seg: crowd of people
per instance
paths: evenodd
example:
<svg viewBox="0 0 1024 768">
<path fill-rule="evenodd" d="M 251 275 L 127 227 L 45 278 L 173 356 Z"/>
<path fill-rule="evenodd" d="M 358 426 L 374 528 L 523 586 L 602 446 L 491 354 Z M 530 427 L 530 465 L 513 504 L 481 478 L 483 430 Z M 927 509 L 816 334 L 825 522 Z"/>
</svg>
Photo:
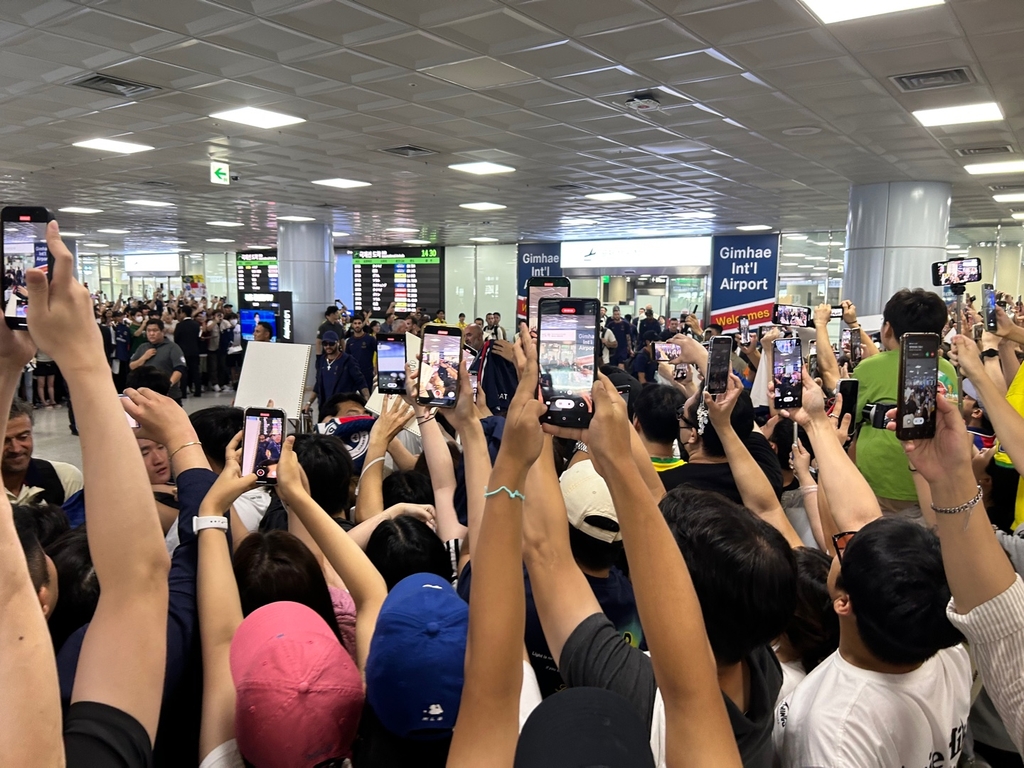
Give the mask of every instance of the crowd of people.
<svg viewBox="0 0 1024 768">
<path fill-rule="evenodd" d="M 10 766 L 265 768 L 665 766 L 898 766 L 1021 765 L 1024 731 L 1024 544 L 1014 532 L 1024 520 L 1024 491 L 1016 467 L 1024 467 L 1024 319 L 998 309 L 996 333 L 955 334 L 943 299 L 924 290 L 902 290 L 888 300 L 877 346 L 844 301 L 842 322 L 863 340 L 863 357 L 853 369 L 828 340 L 831 306 L 815 308 L 819 378 L 804 369 L 800 409 L 774 412 L 771 349 L 778 327 L 736 350 L 725 393 L 713 397 L 702 388 L 708 354 L 696 316 L 661 323 L 648 312 L 633 338 L 616 309 L 601 328 L 615 343 L 591 390 L 594 415 L 584 430 L 542 424 L 537 347 L 523 324 L 514 339 L 499 337 L 500 319 L 467 324 L 454 408 L 428 409 L 411 397 L 387 396 L 375 418 L 365 409 L 373 381 L 354 354 L 347 391 L 317 390 L 322 419 L 363 419 L 371 426 L 359 452 L 333 434 L 296 434 L 260 449 L 277 463 L 277 484 L 261 485 L 242 469 L 242 410 L 223 404 L 186 413 L 175 397 L 195 371 L 186 348 L 167 351 L 165 307 L 127 336 L 129 369 L 123 390 L 104 339 L 111 326 L 73 275 L 72 259 L 51 222 L 52 277 L 28 270 L 28 333 L 0 326 L 0 418 L 6 418 L 2 473 L 8 496 L 0 504 L 0 756 Z M 76 410 L 84 460 L 81 473 L 32 456 L 32 405 L 16 397 L 24 369 L 39 349 L 58 365 Z M 900 338 L 910 332 L 944 336 L 935 437 L 901 444 L 894 434 Z M 637 340 L 652 334 L 676 344 L 679 356 L 635 378 L 624 369 Z M 317 365 L 336 366 L 341 342 L 373 335 L 327 310 Z M 174 332 L 224 318 L 231 336 L 230 306 L 193 308 L 178 298 Z M 840 382 L 852 374 L 860 383 L 856 417 L 844 416 Z M 969 393 L 958 410 L 957 369 Z M 861 420 L 870 405 L 885 411 L 882 420 Z M 412 332 L 389 313 L 390 333 Z M 408 367 L 407 391 L 416 392 L 416 366 Z"/>
</svg>

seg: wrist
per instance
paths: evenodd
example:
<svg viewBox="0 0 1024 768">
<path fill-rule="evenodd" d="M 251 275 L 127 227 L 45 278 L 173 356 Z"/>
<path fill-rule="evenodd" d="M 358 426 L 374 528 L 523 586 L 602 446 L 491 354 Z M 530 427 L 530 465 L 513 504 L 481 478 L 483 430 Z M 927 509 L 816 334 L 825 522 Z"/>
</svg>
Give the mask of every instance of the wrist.
<svg viewBox="0 0 1024 768">
<path fill-rule="evenodd" d="M 966 472 L 961 469 L 956 469 L 943 475 L 934 481 L 928 481 L 932 496 L 932 501 L 936 506 L 945 507 L 952 507 L 964 503 L 976 494 L 977 481 L 969 467 Z"/>
</svg>

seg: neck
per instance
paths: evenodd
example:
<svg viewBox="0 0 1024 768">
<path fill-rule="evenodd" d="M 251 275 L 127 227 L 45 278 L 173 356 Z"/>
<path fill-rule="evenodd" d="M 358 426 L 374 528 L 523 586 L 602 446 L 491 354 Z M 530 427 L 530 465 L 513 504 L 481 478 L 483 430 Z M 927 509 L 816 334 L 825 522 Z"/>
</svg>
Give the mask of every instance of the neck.
<svg viewBox="0 0 1024 768">
<path fill-rule="evenodd" d="M 741 712 L 746 712 L 749 706 L 750 688 L 750 674 L 748 665 L 744 660 L 735 664 L 717 666 L 719 686 L 724 695 L 730 699 Z"/>
<path fill-rule="evenodd" d="M 880 660 L 867 649 L 855 628 L 850 626 L 848 622 L 856 620 L 852 617 L 841 617 L 840 622 L 841 631 L 838 649 L 842 658 L 852 665 L 865 670 L 889 674 L 906 674 L 919 668 L 922 664 L 891 664 Z"/>
<path fill-rule="evenodd" d="M 687 445 L 688 461 L 690 463 L 710 464 L 725 463 L 729 460 L 725 457 L 710 456 L 705 453 L 700 443 Z"/>
<path fill-rule="evenodd" d="M 638 433 L 645 448 L 649 456 L 653 458 L 666 459 L 674 458 L 673 444 L 656 443 L 647 439 L 642 433 Z"/>
</svg>

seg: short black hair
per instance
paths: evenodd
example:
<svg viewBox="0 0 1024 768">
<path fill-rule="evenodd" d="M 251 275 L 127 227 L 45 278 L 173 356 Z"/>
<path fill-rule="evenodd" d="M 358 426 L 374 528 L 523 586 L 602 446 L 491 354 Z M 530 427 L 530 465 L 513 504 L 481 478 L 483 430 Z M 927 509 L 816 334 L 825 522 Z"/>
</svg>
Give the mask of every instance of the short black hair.
<svg viewBox="0 0 1024 768">
<path fill-rule="evenodd" d="M 413 470 L 393 472 L 385 478 L 382 484 L 383 505 L 385 509 L 399 503 L 424 504 L 434 504 L 434 494 L 430 479 L 426 474 Z"/>
<path fill-rule="evenodd" d="M 900 289 L 888 300 L 883 311 L 883 322 L 888 322 L 897 341 L 906 333 L 932 333 L 941 335 L 948 318 L 948 311 L 942 298 L 933 292 L 918 288 L 916 289 Z"/>
<path fill-rule="evenodd" d="M 774 446 L 781 467 L 789 467 L 791 455 L 793 448 L 793 431 L 796 426 L 800 443 L 813 459 L 813 449 L 808 435 L 804 429 L 791 419 L 780 417 L 773 430 L 770 441 Z"/>
<path fill-rule="evenodd" d="M 647 331 L 643 336 L 643 341 L 646 343 L 652 343 L 656 342 L 660 340 L 660 334 L 655 331 Z"/>
<path fill-rule="evenodd" d="M 832 559 L 820 550 L 803 547 L 793 549 L 797 574 L 797 600 L 795 610 L 785 632 L 791 646 L 798 656 L 805 672 L 809 673 L 839 647 L 839 622 L 827 584 Z"/>
<path fill-rule="evenodd" d="M 265 329 L 272 337 L 275 335 L 273 326 L 269 322 L 263 321 L 259 321 L 256 325 Z"/>
<path fill-rule="evenodd" d="M 178 310 L 180 314 L 182 314 L 186 318 L 192 318 L 193 310 L 190 306 L 186 305 L 185 306 L 181 306 Z"/>
<path fill-rule="evenodd" d="M 324 313 L 324 318 L 328 317 L 333 314 L 340 312 L 340 309 L 336 305 L 332 305 L 327 307 Z"/>
<path fill-rule="evenodd" d="M 349 488 L 354 469 L 350 452 L 344 443 L 337 437 L 318 434 L 306 434 L 295 436 L 294 449 L 299 462 L 306 474 L 309 484 L 311 498 L 332 517 L 346 514 L 349 507 Z"/>
<path fill-rule="evenodd" d="M 51 582 L 46 560 L 46 555 L 37 535 L 36 526 L 32 518 L 33 514 L 31 509 L 23 505 L 16 505 L 13 509 L 13 515 L 14 525 L 26 559 L 31 580 L 36 593 Z"/>
<path fill-rule="evenodd" d="M 58 600 L 48 623 L 55 650 L 59 651 L 68 638 L 77 630 L 91 621 L 98 603 L 100 588 L 88 545 L 86 525 L 68 531 L 45 550 L 53 561 L 58 575 Z"/>
<path fill-rule="evenodd" d="M 571 550 L 574 558 L 580 565 L 587 569 L 599 571 L 608 569 L 617 563 L 623 555 L 624 548 L 623 541 L 607 542 L 589 535 L 576 528 L 570 523 L 569 528 L 569 537 Z M 588 518 L 587 522 L 593 525 L 605 527 L 603 524 L 617 525 L 612 521 L 603 517 L 594 516 Z"/>
<path fill-rule="evenodd" d="M 146 329 L 150 326 L 157 326 L 162 332 L 164 329 L 164 324 L 162 320 L 158 318 L 154 317 L 150 317 L 145 323 Z"/>
<path fill-rule="evenodd" d="M 659 506 L 686 561 L 700 604 L 711 647 L 719 663 L 732 664 L 739 662 L 758 647 L 768 645 L 781 634 L 789 623 L 796 605 L 796 568 L 792 550 L 781 533 L 746 509 L 717 493 L 679 486 L 664 496 Z"/>
<path fill-rule="evenodd" d="M 730 420 L 733 428 L 740 440 L 745 442 L 754 429 L 754 410 L 749 392 L 744 390 L 739 395 Z M 725 457 L 725 452 L 722 442 L 709 418 L 706 424 L 701 439 L 703 451 L 709 456 L 718 457 Z M 686 410 L 686 418 L 692 424 L 699 424 L 697 412 L 703 400 L 704 389 L 703 384 L 696 396 Z"/>
<path fill-rule="evenodd" d="M 720 334 L 724 333 L 724 327 L 717 323 L 711 323 L 707 326 L 706 330 L 715 330 Z"/>
<path fill-rule="evenodd" d="M 26 505 L 14 505 L 15 515 L 24 514 L 26 520 L 30 522 L 41 546 L 45 549 L 70 529 L 70 523 L 66 513 L 60 506 L 45 502 L 34 502 Z"/>
<path fill-rule="evenodd" d="M 962 642 L 962 635 L 948 620 L 946 610 L 951 594 L 943 566 L 939 539 L 935 534 L 911 521 L 897 518 L 879 518 L 864 526 L 851 539 L 844 552 L 836 588 L 847 591 L 861 639 L 872 654 L 885 663 L 899 665 L 923 663 L 940 650 Z"/>
<path fill-rule="evenodd" d="M 34 409 L 30 403 L 17 397 L 12 401 L 12 403 L 9 411 L 8 420 L 9 421 L 22 416 L 27 416 L 32 424 L 34 421 Z"/>
<path fill-rule="evenodd" d="M 161 395 L 168 395 L 171 385 L 170 375 L 164 371 L 153 366 L 147 365 L 128 372 L 126 380 L 126 387 L 136 389 L 148 388 Z"/>
<path fill-rule="evenodd" d="M 365 408 L 367 401 L 360 392 L 343 392 L 335 395 L 328 399 L 323 405 L 322 412 L 326 414 L 335 414 L 340 403 L 351 402 L 355 402 Z"/>
<path fill-rule="evenodd" d="M 453 577 L 452 561 L 444 545 L 433 530 L 423 521 L 408 515 L 401 515 L 383 522 L 372 532 L 365 549 L 366 556 L 383 576 L 389 590 L 406 577 L 418 573 L 431 573 L 450 582 Z"/>
<path fill-rule="evenodd" d="M 634 416 L 647 439 L 660 444 L 671 444 L 679 438 L 679 427 L 676 413 L 680 406 L 684 405 L 686 398 L 680 390 L 673 386 L 655 384 L 642 388 L 633 405 Z"/>
<path fill-rule="evenodd" d="M 223 405 L 202 409 L 191 414 L 189 418 L 192 425 L 207 457 L 213 466 L 224 466 L 226 448 L 237 433 L 243 429 L 244 421 L 244 409 Z"/>
</svg>

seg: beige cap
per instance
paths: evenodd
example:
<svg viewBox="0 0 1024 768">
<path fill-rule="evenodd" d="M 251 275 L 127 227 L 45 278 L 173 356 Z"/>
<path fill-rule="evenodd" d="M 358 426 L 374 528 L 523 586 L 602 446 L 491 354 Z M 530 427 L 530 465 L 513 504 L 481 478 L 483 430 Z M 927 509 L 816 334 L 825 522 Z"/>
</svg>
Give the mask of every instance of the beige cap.
<svg viewBox="0 0 1024 768">
<path fill-rule="evenodd" d="M 622 536 L 617 527 L 618 523 L 616 514 L 609 491 L 605 482 L 595 470 L 592 462 L 588 460 L 579 462 L 568 468 L 560 477 L 560 485 L 569 521 L 576 529 L 598 540 L 609 543 L 621 541 Z M 588 523 L 586 518 L 601 517 L 616 523 L 616 530 L 608 530 Z"/>
</svg>

